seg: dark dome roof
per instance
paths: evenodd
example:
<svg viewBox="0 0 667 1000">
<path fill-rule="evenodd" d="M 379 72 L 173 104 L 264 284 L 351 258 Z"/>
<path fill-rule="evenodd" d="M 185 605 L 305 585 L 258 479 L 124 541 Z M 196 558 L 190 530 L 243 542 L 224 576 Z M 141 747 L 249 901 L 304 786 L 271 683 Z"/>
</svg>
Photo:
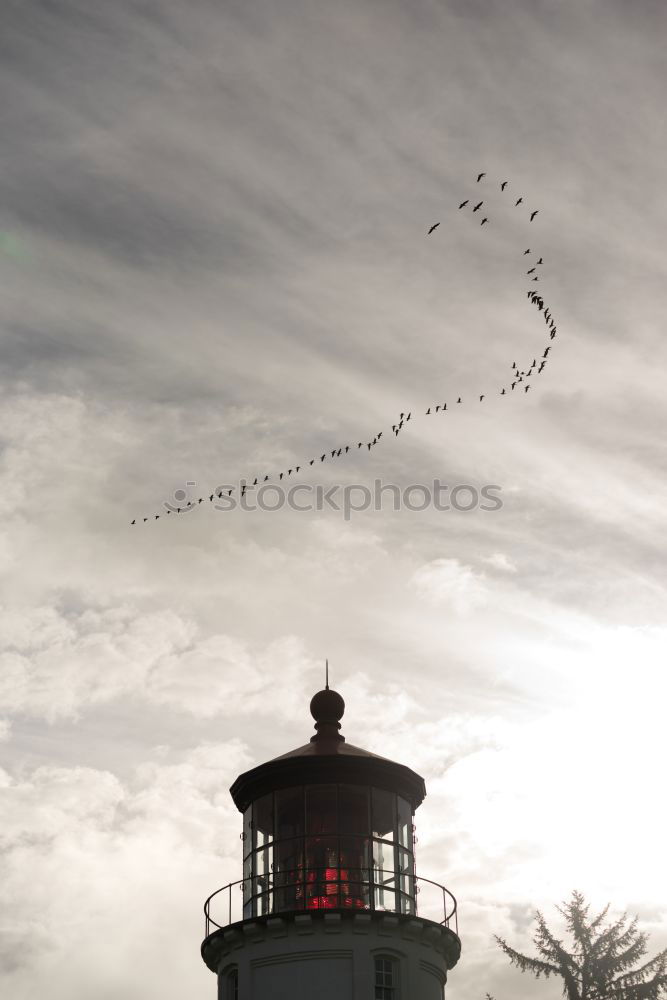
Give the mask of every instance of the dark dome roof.
<svg viewBox="0 0 667 1000">
<path fill-rule="evenodd" d="M 426 794 L 424 779 L 406 766 L 347 743 L 338 732 L 345 705 L 343 698 L 336 692 L 327 688 L 315 694 L 311 702 L 311 712 L 316 720 L 316 733 L 308 743 L 279 756 L 240 775 L 229 790 L 238 809 L 243 812 L 254 799 L 275 790 L 304 784 L 337 783 L 370 785 L 394 792 L 408 799 L 414 810 L 420 805 Z"/>
</svg>

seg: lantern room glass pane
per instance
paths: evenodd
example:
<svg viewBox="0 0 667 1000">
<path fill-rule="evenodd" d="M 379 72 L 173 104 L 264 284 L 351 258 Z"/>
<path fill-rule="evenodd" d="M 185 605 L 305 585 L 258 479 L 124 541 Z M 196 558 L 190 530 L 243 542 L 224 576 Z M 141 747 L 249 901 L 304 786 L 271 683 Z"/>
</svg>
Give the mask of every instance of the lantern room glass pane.
<svg viewBox="0 0 667 1000">
<path fill-rule="evenodd" d="M 378 841 L 373 841 L 373 877 L 374 887 L 373 896 L 375 909 L 396 910 L 396 876 L 394 864 L 394 858 L 395 850 L 394 845 Z"/>
<path fill-rule="evenodd" d="M 338 868 L 339 864 L 338 858 L 339 854 L 338 843 L 338 837 L 322 836 L 320 837 L 310 837 L 306 839 L 306 863 L 305 868 L 308 873 L 312 872 L 316 875 L 326 869 Z"/>
<path fill-rule="evenodd" d="M 306 838 L 306 859 L 305 874 L 306 908 L 311 909 L 330 909 L 339 907 L 340 879 L 338 837 L 322 837 Z"/>
<path fill-rule="evenodd" d="M 335 834 L 337 830 L 337 785 L 320 785 L 316 786 L 306 787 L 306 832 L 310 834 L 321 834 L 328 833 Z"/>
<path fill-rule="evenodd" d="M 245 809 L 243 817 L 243 831 L 242 835 L 243 847 L 243 857 L 245 858 L 252 850 L 252 804 Z"/>
<path fill-rule="evenodd" d="M 270 912 L 271 905 L 273 846 L 264 848 L 257 850 L 253 856 L 254 860 L 254 870 L 252 884 L 252 894 L 255 898 L 254 903 L 254 915 L 260 915 Z"/>
<path fill-rule="evenodd" d="M 274 903 L 276 911 L 302 910 L 305 904 L 304 845 L 303 837 L 304 829 L 304 786 L 290 788 L 277 790 L 275 794 L 275 820 L 276 840 L 274 846 Z"/>
<path fill-rule="evenodd" d="M 369 790 L 366 786 L 344 785 L 339 785 L 339 833 L 345 834 L 369 835 Z"/>
<path fill-rule="evenodd" d="M 272 912 L 272 891 L 267 891 L 260 894 L 255 901 L 255 906 L 254 915 L 262 916 Z"/>
<path fill-rule="evenodd" d="M 276 841 L 274 845 L 274 872 L 280 872 L 284 873 L 298 868 L 303 866 L 303 840 L 300 838 L 287 838 L 289 839 Z"/>
<path fill-rule="evenodd" d="M 370 841 L 361 837 L 340 837 L 340 904 L 341 908 L 360 909 L 368 909 L 370 905 L 370 882 L 371 878 L 370 861 Z"/>
<path fill-rule="evenodd" d="M 275 827 L 277 841 L 301 836 L 304 831 L 304 790 L 302 786 L 278 790 L 275 794 L 275 806 L 276 818 Z"/>
<path fill-rule="evenodd" d="M 243 912 L 244 920 L 252 915 L 252 897 L 254 893 L 254 883 L 252 867 L 254 857 L 251 853 L 244 861 L 242 889 L 243 891 Z"/>
<path fill-rule="evenodd" d="M 398 837 L 399 844 L 403 847 L 410 848 L 412 845 L 412 809 L 410 803 L 398 795 L 397 801 Z"/>
<path fill-rule="evenodd" d="M 388 911 L 396 912 L 396 894 L 393 889 L 382 886 L 374 886 L 374 909 Z"/>
<path fill-rule="evenodd" d="M 346 869 L 349 879 L 355 881 L 366 882 L 370 880 L 370 869 L 371 865 L 370 854 L 370 840 L 359 837 L 348 837 L 342 836 L 340 840 L 340 862 L 341 870 Z"/>
<path fill-rule="evenodd" d="M 399 908 L 401 913 L 405 913 L 412 914 L 416 912 L 415 907 L 414 894 L 414 887 L 412 878 L 408 876 L 400 876 L 399 881 L 400 890 L 399 895 Z"/>
<path fill-rule="evenodd" d="M 373 841 L 373 861 L 374 881 L 381 883 L 395 878 L 395 850 L 394 845 L 379 841 Z"/>
<path fill-rule="evenodd" d="M 395 819 L 394 815 L 395 795 L 382 789 L 372 788 L 372 829 L 373 837 L 395 840 Z"/>
<path fill-rule="evenodd" d="M 401 895 L 399 900 L 400 904 L 400 911 L 409 913 L 414 912 L 415 882 L 414 879 L 414 862 L 413 855 L 409 852 L 399 847 L 398 852 L 398 863 L 399 867 L 398 876 L 398 885 Z"/>
<path fill-rule="evenodd" d="M 399 847 L 398 852 L 398 868 L 400 873 L 407 874 L 413 874 L 413 864 L 414 866 L 413 856 L 411 853 Z"/>
<path fill-rule="evenodd" d="M 254 814 L 253 818 L 254 822 L 255 847 L 262 847 L 273 839 L 273 827 L 274 823 L 273 802 L 273 793 L 270 793 L 254 801 Z"/>
<path fill-rule="evenodd" d="M 355 882 L 342 880 L 340 887 L 340 907 L 346 909 L 361 909 L 365 910 L 370 908 L 370 886 L 368 882 Z"/>
</svg>

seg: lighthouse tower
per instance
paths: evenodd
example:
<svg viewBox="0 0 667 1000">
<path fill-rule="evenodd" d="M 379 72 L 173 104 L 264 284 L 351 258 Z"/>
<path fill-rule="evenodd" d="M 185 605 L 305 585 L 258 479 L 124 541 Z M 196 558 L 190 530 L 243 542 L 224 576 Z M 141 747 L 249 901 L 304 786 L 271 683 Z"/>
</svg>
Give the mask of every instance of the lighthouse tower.
<svg viewBox="0 0 667 1000">
<path fill-rule="evenodd" d="M 202 958 L 218 979 L 218 1000 L 443 1000 L 447 974 L 460 958 L 456 901 L 445 887 L 416 873 L 414 851 L 414 814 L 426 795 L 424 779 L 407 767 L 349 744 L 339 732 L 345 701 L 328 686 L 313 697 L 310 706 L 317 730 L 308 743 L 240 775 L 229 790 L 242 816 L 243 878 L 214 892 L 205 903 L 206 935 L 201 948 Z"/>
</svg>

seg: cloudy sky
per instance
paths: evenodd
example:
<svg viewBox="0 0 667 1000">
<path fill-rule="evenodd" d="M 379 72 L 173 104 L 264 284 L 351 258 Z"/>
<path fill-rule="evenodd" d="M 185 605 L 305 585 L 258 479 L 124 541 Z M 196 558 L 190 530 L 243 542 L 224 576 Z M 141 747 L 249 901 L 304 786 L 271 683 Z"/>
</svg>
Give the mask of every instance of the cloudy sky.
<svg viewBox="0 0 667 1000">
<path fill-rule="evenodd" d="M 418 814 L 418 871 L 449 886 L 459 899 L 463 957 L 449 979 L 452 999 L 557 997 L 559 986 L 522 977 L 492 943 L 494 932 L 529 949 L 532 917 L 579 889 L 593 902 L 638 914 L 655 950 L 667 944 L 663 801 L 667 580 L 665 172 L 666 10 L 662 0 L 282 0 L 5 0 L 0 33 L 3 155 L 0 177 L 0 464 L 0 637 L 2 975 L 7 996 L 59 1000 L 213 997 L 216 983 L 199 958 L 204 897 L 240 875 L 239 819 L 227 791 L 238 772 L 308 740 L 308 698 L 322 685 L 324 657 L 347 704 L 344 731 L 350 741 L 409 764 L 425 776 L 428 795 Z M 218 510 L 207 501 L 189 514 L 168 516 L 166 505 L 299 464 L 299 482 L 316 486 L 496 485 L 503 504 L 498 510 L 366 510 Z M 527 301 L 526 261 L 544 260 L 537 285 L 558 324 L 548 364 L 527 392 L 509 390 L 512 360 L 524 368 L 549 342 L 541 313 Z M 308 459 L 350 443 L 350 455 L 310 467 Z M 397 438 L 390 432 L 401 411 L 414 415 Z M 484 199 L 488 225 L 471 212 L 472 198 Z M 449 412 L 427 417 L 426 407 L 445 401 Z M 383 430 L 378 446 L 356 449 Z"/>
</svg>

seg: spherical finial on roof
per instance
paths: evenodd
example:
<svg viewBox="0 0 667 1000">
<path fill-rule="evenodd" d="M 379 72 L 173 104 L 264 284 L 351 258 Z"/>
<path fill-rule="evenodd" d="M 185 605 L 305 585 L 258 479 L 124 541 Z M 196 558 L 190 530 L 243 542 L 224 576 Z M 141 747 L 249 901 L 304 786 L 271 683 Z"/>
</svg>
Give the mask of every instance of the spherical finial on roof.
<svg viewBox="0 0 667 1000">
<path fill-rule="evenodd" d="M 316 722 L 325 722 L 336 723 L 342 718 L 345 708 L 345 704 L 342 696 L 332 689 L 326 688 L 315 694 L 311 700 L 310 705 L 310 710 Z"/>
<path fill-rule="evenodd" d="M 335 691 L 327 687 L 314 695 L 310 704 L 310 710 L 315 720 L 316 735 L 311 737 L 311 741 L 332 738 L 337 741 L 345 739 L 339 734 L 340 726 L 340 720 L 344 714 L 345 704 L 342 696 Z"/>
</svg>

